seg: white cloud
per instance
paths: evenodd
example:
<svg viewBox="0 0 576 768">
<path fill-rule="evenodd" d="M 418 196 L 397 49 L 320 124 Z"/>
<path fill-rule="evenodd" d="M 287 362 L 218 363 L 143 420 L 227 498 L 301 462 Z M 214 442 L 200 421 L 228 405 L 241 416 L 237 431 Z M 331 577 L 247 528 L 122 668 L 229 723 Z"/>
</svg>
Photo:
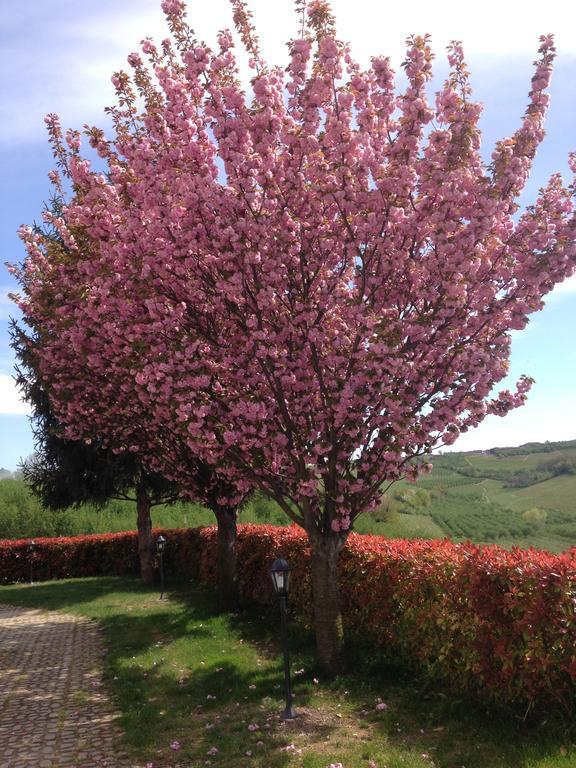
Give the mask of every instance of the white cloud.
<svg viewBox="0 0 576 768">
<path fill-rule="evenodd" d="M 371 0 L 357 0 L 353 3 L 337 0 L 333 5 L 337 13 L 340 34 L 371 52 L 384 51 L 413 33 L 431 33 L 437 54 L 452 39 L 461 39 L 469 55 L 480 55 L 503 59 L 535 52 L 540 34 L 554 32 L 559 52 L 576 53 L 576 42 L 572 33 L 576 18 L 576 9 L 562 0 L 551 0 L 544 5 L 536 0 L 526 0 L 522 4 L 501 2 L 501 0 L 485 0 L 480 11 L 474 12 L 471 6 L 465 6 L 458 0 L 444 0 L 435 4 L 425 0 L 413 0 L 409 7 L 400 5 L 395 14 L 388 3 L 375 3 Z"/>
<path fill-rule="evenodd" d="M 30 411 L 28 404 L 22 400 L 13 378 L 9 375 L 0 372 L 0 414 L 28 414 Z"/>
<path fill-rule="evenodd" d="M 10 118 L 0 126 L 0 143 L 13 143 L 44 138 L 43 116 L 52 110 L 61 114 L 64 126 L 80 127 L 85 122 L 103 123 L 103 108 L 115 100 L 110 78 L 113 71 L 126 65 L 126 56 L 147 35 L 158 41 L 167 36 L 167 30 L 160 8 L 160 0 L 118 0 L 114 3 L 70 4 L 65 0 L 52 0 L 51 4 L 37 0 L 2 12 L 8 19 L 6 38 L 10 41 L 0 53 L 0 67 L 5 74 L 4 99 L 10 106 Z M 550 0 L 544 5 L 534 0 L 525 0 L 522 4 L 485 0 L 481 13 L 464 13 L 461 0 L 444 0 L 440 3 L 417 0 L 394 11 L 389 3 L 376 3 L 372 0 L 332 0 L 340 36 L 352 43 L 354 54 L 365 65 L 371 55 L 388 54 L 397 67 L 403 58 L 405 37 L 413 33 L 432 33 L 434 50 L 440 58 L 447 43 L 453 38 L 462 39 L 472 64 L 489 66 L 506 60 L 508 72 L 512 61 L 529 66 L 536 53 L 539 34 L 555 32 L 559 51 L 564 56 L 576 56 L 576 5 L 562 0 Z M 291 1 L 250 0 L 250 4 L 265 56 L 272 64 L 286 62 L 286 41 L 297 34 L 297 22 Z M 200 4 L 189 0 L 189 18 L 198 38 L 213 42 L 218 29 L 233 26 L 229 0 L 215 0 Z"/>
</svg>

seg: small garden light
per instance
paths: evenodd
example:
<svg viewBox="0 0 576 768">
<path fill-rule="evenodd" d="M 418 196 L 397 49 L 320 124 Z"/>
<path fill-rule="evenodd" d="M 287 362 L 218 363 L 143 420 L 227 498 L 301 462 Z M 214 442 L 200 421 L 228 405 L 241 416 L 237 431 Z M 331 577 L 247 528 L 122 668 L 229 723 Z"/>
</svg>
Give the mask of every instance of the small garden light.
<svg viewBox="0 0 576 768">
<path fill-rule="evenodd" d="M 156 540 L 156 550 L 159 557 L 160 563 L 160 574 L 161 590 L 160 599 L 163 599 L 164 589 L 164 579 L 163 556 L 166 545 L 166 539 L 160 534 Z"/>
<path fill-rule="evenodd" d="M 271 573 L 275 592 L 280 597 L 288 597 L 290 574 L 293 569 L 286 560 L 280 558 L 275 560 L 271 568 Z"/>
<path fill-rule="evenodd" d="M 290 675 L 290 667 L 288 643 L 287 622 L 287 602 L 290 578 L 290 574 L 293 569 L 285 559 L 279 558 L 273 562 L 271 569 L 271 573 L 274 589 L 280 600 L 281 622 L 281 637 L 283 649 L 285 678 L 286 700 L 286 706 L 282 716 L 283 718 L 288 719 L 297 717 L 292 705 L 292 693 Z"/>
<path fill-rule="evenodd" d="M 36 547 L 36 543 L 33 539 L 29 541 L 27 546 L 30 572 L 29 579 L 29 583 L 32 584 L 33 582 L 33 560 L 34 552 Z"/>
</svg>

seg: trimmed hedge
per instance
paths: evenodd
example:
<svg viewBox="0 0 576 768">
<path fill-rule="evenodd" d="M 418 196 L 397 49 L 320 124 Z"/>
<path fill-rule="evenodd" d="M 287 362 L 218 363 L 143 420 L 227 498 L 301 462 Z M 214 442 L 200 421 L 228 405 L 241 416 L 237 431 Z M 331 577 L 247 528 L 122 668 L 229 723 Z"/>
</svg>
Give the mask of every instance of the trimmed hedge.
<svg viewBox="0 0 576 768">
<path fill-rule="evenodd" d="M 0 584 L 9 584 L 29 580 L 31 559 L 34 582 L 65 578 L 112 575 L 117 576 L 140 574 L 137 533 L 133 531 L 116 533 L 83 535 L 75 537 L 35 538 L 35 547 L 31 555 L 28 548 L 31 539 L 0 540 Z M 163 532 L 168 544 L 165 559 L 166 572 L 173 571 L 192 578 L 199 578 L 200 561 L 205 561 L 206 581 L 215 578 L 214 567 L 209 567 L 208 560 L 216 555 L 211 550 L 214 528 L 199 528 L 195 529 L 154 529 L 154 537 Z"/>
<path fill-rule="evenodd" d="M 10 540 L 0 541 L 0 585 L 29 580 L 31 563 L 34 581 L 85 576 L 124 575 L 139 572 L 139 565 L 136 532 L 124 532 L 114 534 L 101 534 L 73 537 L 47 538 L 35 538 L 35 548 L 31 554 L 28 550 L 30 539 Z"/>
<path fill-rule="evenodd" d="M 498 702 L 555 705 L 570 715 L 576 713 L 576 548 L 558 556 L 534 550 L 504 550 L 496 546 L 483 547 L 440 541 L 404 541 L 352 534 L 340 558 L 340 576 L 343 616 L 348 637 L 366 638 L 383 656 L 423 668 L 429 675 L 446 680 L 457 689 L 473 692 Z M 312 624 L 309 549 L 304 533 L 296 527 L 239 525 L 238 555 L 240 591 L 245 598 L 267 604 L 273 599 L 269 570 L 272 560 L 282 553 L 294 567 L 290 602 L 302 621 Z M 137 539 L 133 532 L 60 539 L 38 539 L 34 557 L 34 580 L 63 577 L 138 573 Z M 168 541 L 165 558 L 166 570 L 211 583 L 216 577 L 216 528 L 212 527 L 183 530 L 162 530 Z M 0 582 L 26 581 L 29 575 L 28 540 L 0 542 Z"/>
</svg>

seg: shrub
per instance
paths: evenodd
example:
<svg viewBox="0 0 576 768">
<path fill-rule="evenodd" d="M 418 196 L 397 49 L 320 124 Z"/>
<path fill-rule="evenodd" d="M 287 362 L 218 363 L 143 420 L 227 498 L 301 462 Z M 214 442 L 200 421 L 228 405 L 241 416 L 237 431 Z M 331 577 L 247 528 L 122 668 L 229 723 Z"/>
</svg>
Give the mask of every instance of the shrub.
<svg viewBox="0 0 576 768">
<path fill-rule="evenodd" d="M 546 523 L 547 517 L 547 511 L 538 507 L 534 507 L 523 512 L 522 517 L 528 522 L 536 526 L 542 527 Z"/>
</svg>

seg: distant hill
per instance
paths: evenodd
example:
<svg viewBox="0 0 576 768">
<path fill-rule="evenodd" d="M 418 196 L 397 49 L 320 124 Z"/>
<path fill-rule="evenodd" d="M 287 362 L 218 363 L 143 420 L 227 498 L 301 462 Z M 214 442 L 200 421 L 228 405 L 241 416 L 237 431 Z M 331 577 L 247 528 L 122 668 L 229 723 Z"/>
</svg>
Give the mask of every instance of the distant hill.
<svg viewBox="0 0 576 768">
<path fill-rule="evenodd" d="M 516 447 L 498 447 L 483 451 L 445 453 L 432 457 L 433 471 L 416 483 L 400 482 L 391 487 L 379 509 L 358 521 L 357 530 L 392 536 L 435 538 L 449 537 L 454 540 L 471 540 L 478 543 L 497 543 L 503 546 L 535 547 L 552 551 L 561 551 L 576 545 L 576 440 L 559 442 L 529 443 Z"/>
<path fill-rule="evenodd" d="M 11 478 L 12 476 L 12 472 L 3 468 L 0 468 L 0 479 Z"/>
<path fill-rule="evenodd" d="M 475 455 L 488 453 L 499 456 L 506 456 L 527 455 L 533 453 L 548 453 L 552 452 L 572 449 L 576 449 L 576 439 L 569 441 L 557 441 L 555 442 L 547 441 L 543 443 L 539 442 L 533 442 L 527 443 L 514 447 L 497 447 L 482 451 L 459 452 L 463 455 L 471 454 Z"/>
</svg>

